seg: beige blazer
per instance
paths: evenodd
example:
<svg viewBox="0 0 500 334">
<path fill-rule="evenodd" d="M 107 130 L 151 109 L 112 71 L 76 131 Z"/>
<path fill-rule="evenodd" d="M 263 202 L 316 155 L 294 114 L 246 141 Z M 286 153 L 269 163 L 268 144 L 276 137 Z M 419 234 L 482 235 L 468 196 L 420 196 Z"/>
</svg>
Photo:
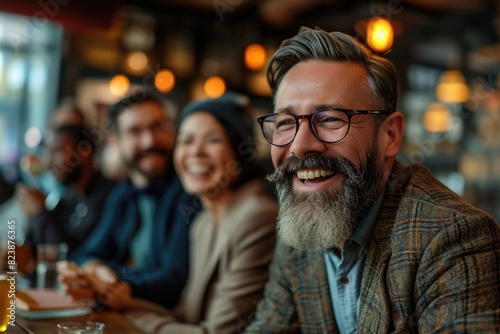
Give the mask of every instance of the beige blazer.
<svg viewBox="0 0 500 334">
<path fill-rule="evenodd" d="M 275 243 L 275 227 L 278 211 L 277 203 L 265 194 L 260 181 L 252 181 L 238 189 L 218 228 L 208 211 L 202 211 L 195 219 L 191 230 L 190 253 L 190 272 L 188 282 L 179 306 L 172 314 L 166 316 L 144 311 L 133 311 L 125 314 L 141 330 L 148 333 L 173 333 L 177 334 L 188 333 L 239 333 L 253 320 L 255 308 L 262 295 L 264 286 L 268 279 L 268 267 L 271 261 Z"/>
</svg>

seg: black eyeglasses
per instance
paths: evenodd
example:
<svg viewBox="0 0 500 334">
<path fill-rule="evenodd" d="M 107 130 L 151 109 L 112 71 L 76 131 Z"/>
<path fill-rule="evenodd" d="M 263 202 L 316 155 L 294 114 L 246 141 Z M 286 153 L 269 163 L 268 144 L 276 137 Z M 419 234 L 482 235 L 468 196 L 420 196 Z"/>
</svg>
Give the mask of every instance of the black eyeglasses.
<svg viewBox="0 0 500 334">
<path fill-rule="evenodd" d="M 305 118 L 309 119 L 309 124 L 314 135 L 320 140 L 327 143 L 334 143 L 340 141 L 345 138 L 349 130 L 352 116 L 357 115 L 371 114 L 376 115 L 388 115 L 392 112 L 381 110 L 355 110 L 336 108 L 334 109 L 318 110 L 308 115 L 295 115 L 284 113 L 276 113 L 264 115 L 257 118 L 262 130 L 264 136 L 269 143 L 275 146 L 285 146 L 291 143 L 294 139 L 299 128 L 299 120 Z"/>
</svg>

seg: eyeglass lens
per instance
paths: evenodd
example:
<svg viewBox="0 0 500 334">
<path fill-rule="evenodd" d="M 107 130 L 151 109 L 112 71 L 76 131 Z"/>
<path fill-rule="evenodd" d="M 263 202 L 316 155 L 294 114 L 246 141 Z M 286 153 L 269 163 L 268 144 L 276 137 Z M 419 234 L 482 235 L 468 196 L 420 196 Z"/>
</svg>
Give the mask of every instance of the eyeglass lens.
<svg viewBox="0 0 500 334">
<path fill-rule="evenodd" d="M 286 145 L 293 141 L 298 129 L 300 118 L 310 118 L 310 123 L 313 133 L 321 140 L 327 142 L 334 142 L 342 139 L 346 134 L 348 130 L 350 120 L 347 114 L 343 111 L 330 109 L 332 110 L 323 110 L 317 111 L 309 115 L 296 116 L 288 114 L 277 114 L 268 116 L 262 123 L 263 131 L 268 141 L 275 145 Z"/>
</svg>

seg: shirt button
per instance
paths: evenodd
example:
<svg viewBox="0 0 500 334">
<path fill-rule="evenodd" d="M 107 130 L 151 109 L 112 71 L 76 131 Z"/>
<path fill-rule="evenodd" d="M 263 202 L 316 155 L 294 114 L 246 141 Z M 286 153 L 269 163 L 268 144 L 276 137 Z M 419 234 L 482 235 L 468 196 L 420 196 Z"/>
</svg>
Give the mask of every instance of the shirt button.
<svg viewBox="0 0 500 334">
<path fill-rule="evenodd" d="M 349 279 L 346 277 L 344 277 L 340 279 L 340 281 L 342 284 L 346 284 L 349 283 Z"/>
</svg>

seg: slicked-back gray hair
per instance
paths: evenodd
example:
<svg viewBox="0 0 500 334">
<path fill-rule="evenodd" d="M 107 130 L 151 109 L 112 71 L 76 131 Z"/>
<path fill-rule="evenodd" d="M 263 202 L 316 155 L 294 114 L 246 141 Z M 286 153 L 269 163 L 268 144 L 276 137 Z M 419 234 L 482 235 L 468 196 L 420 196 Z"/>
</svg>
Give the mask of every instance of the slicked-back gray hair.
<svg viewBox="0 0 500 334">
<path fill-rule="evenodd" d="M 377 108 L 393 112 L 397 110 L 398 94 L 398 79 L 394 65 L 388 60 L 373 53 L 354 38 L 341 32 L 327 32 L 318 28 L 313 29 L 301 26 L 299 33 L 293 37 L 283 41 L 280 47 L 272 57 L 267 72 L 267 78 L 273 94 L 275 94 L 282 79 L 291 68 L 298 63 L 309 60 L 340 61 L 358 63 L 365 67 L 367 71 L 367 85 L 372 94 L 371 99 Z"/>
</svg>

